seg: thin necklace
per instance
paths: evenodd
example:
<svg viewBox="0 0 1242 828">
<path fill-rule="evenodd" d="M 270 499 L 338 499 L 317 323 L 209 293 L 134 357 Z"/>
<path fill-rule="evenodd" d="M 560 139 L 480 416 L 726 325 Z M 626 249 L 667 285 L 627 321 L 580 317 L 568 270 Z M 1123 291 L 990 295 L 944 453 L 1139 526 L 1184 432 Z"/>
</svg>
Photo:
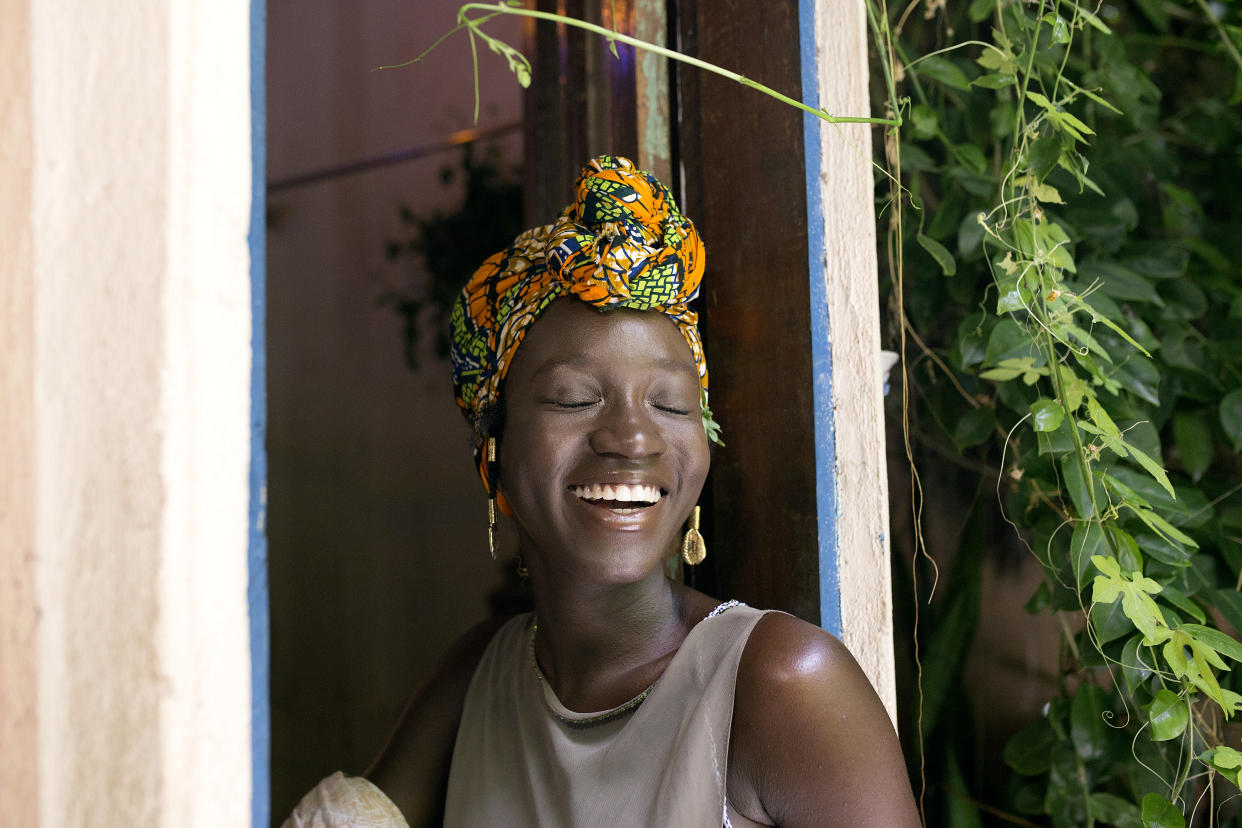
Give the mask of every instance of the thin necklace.
<svg viewBox="0 0 1242 828">
<path fill-rule="evenodd" d="M 615 708 L 582 718 L 565 716 L 552 707 L 547 697 L 547 692 L 553 692 L 538 664 L 535 651 L 535 637 L 538 628 L 537 617 L 532 616 L 529 637 L 529 647 L 530 661 L 535 674 L 546 693 L 543 694 L 545 705 L 552 716 L 564 725 L 575 728 L 587 728 L 601 725 L 624 717 L 634 712 L 646 699 L 659 679 L 655 681 L 635 697 Z"/>
<path fill-rule="evenodd" d="M 549 713 L 557 720 L 567 726 L 575 728 L 587 728 L 601 725 L 624 717 L 634 712 L 645 700 L 659 681 L 659 677 L 640 693 L 620 706 L 586 717 L 568 717 L 553 708 L 548 699 L 548 693 L 555 695 L 538 664 L 535 648 L 535 638 L 538 628 L 537 616 L 532 615 L 529 634 L 529 655 L 532 668 L 544 691 L 542 695 Z M 746 605 L 740 601 L 731 600 L 722 603 L 713 609 L 704 620 L 712 618 L 734 607 Z"/>
</svg>

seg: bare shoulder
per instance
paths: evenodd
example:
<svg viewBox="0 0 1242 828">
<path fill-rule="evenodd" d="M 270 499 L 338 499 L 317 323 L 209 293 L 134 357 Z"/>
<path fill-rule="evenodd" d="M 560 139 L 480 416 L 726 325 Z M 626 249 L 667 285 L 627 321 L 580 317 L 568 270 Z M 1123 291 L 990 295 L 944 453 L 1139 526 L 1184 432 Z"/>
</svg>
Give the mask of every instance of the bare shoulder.
<svg viewBox="0 0 1242 828">
<path fill-rule="evenodd" d="M 800 677 L 827 680 L 838 678 L 841 670 L 858 669 L 853 657 L 837 638 L 824 630 L 795 617 L 781 612 L 769 612 L 762 617 L 753 630 L 743 655 L 741 666 L 741 675 L 764 682 L 796 680 Z"/>
<path fill-rule="evenodd" d="M 769 818 L 781 826 L 821 825 L 902 826 L 919 824 L 899 744 L 888 714 L 856 661 L 840 641 L 818 627 L 780 613 L 768 613 L 755 626 L 739 665 L 729 772 L 731 801 L 744 812 L 748 801 L 755 819 Z"/>
<path fill-rule="evenodd" d="M 365 775 L 395 803 L 411 826 L 440 824 L 453 746 L 470 682 L 485 650 L 497 631 L 510 618 L 498 617 L 480 622 L 460 637 L 445 655 L 429 678 L 412 693 L 386 745 Z"/>
</svg>

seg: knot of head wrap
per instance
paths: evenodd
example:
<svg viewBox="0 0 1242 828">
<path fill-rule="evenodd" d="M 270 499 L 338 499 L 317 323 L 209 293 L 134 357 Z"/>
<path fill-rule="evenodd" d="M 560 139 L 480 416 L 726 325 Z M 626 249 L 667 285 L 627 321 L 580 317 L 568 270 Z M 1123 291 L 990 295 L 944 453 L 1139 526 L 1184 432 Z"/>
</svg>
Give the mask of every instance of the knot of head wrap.
<svg viewBox="0 0 1242 828">
<path fill-rule="evenodd" d="M 596 306 L 616 306 L 642 310 L 657 309 L 676 317 L 697 294 L 704 265 L 703 245 L 692 223 L 681 214 L 667 188 L 650 174 L 635 169 L 628 159 L 605 156 L 591 161 L 578 177 L 575 200 L 554 225 L 548 241 L 547 266 L 571 294 Z"/>
<path fill-rule="evenodd" d="M 488 258 L 469 280 L 450 313 L 451 354 L 456 402 L 474 429 L 476 456 L 497 412 L 500 387 L 515 354 L 532 322 L 560 295 L 570 295 L 602 309 L 617 307 L 660 311 L 672 319 L 689 345 L 698 369 L 705 413 L 709 378 L 695 312 L 688 305 L 697 295 L 705 260 L 703 244 L 692 222 L 681 214 L 667 188 L 653 176 L 636 168 L 629 159 L 600 155 L 582 170 L 576 184 L 576 198 L 554 223 L 522 232 L 508 248 Z M 486 479 L 486 462 L 480 462 L 480 470 Z"/>
</svg>

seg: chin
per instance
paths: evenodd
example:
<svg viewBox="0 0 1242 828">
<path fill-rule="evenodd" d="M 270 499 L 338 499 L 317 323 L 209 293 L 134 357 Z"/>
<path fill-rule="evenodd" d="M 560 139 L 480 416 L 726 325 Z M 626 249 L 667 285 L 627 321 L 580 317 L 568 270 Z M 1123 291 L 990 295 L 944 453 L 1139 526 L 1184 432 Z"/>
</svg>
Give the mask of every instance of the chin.
<svg viewBox="0 0 1242 828">
<path fill-rule="evenodd" d="M 603 584 L 621 585 L 641 582 L 656 573 L 662 574 L 664 561 L 670 553 L 653 555 L 650 545 L 639 548 L 623 543 L 612 545 L 605 543 L 595 545 L 596 552 L 585 560 L 579 560 L 578 565 L 585 579 L 591 582 Z M 672 549 L 666 545 L 659 548 Z"/>
</svg>

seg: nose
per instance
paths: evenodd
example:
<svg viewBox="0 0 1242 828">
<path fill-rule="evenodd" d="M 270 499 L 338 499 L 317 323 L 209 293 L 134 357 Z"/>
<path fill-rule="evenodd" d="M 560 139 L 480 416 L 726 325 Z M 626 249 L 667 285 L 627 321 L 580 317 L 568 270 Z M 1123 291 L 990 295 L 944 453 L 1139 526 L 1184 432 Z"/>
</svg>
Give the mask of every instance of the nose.
<svg viewBox="0 0 1242 828">
<path fill-rule="evenodd" d="M 662 454 L 667 447 L 661 430 L 651 417 L 645 403 L 640 400 L 617 400 L 606 405 L 597 424 L 590 436 L 590 445 L 597 454 L 615 456 L 631 459 L 640 459 Z"/>
</svg>

